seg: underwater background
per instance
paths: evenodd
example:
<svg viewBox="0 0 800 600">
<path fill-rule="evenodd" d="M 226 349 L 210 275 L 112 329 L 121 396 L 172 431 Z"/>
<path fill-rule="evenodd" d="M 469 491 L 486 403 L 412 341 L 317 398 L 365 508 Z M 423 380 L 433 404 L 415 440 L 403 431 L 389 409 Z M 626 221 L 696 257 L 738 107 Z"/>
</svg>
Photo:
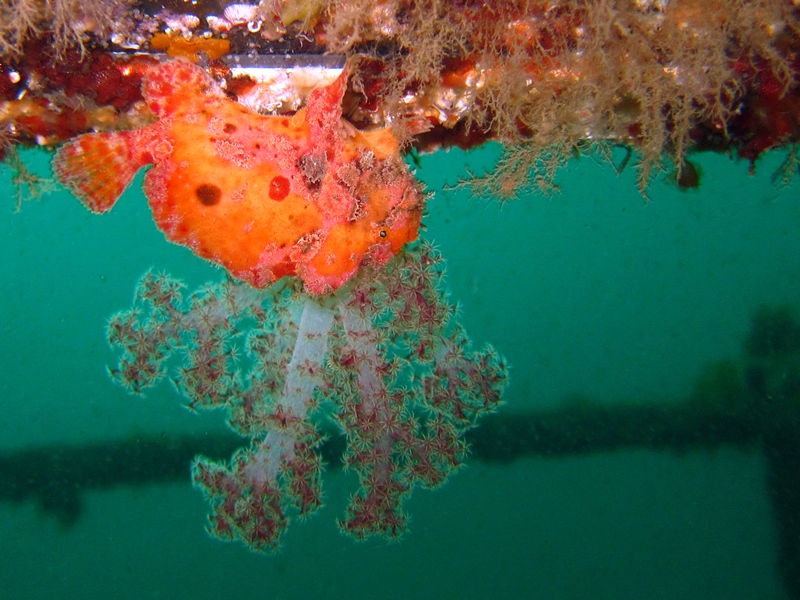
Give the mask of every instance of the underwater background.
<svg viewBox="0 0 800 600">
<path fill-rule="evenodd" d="M 636 448 L 576 455 L 529 456 L 489 463 L 474 457 L 439 490 L 416 490 L 409 502 L 410 532 L 395 544 L 377 538 L 361 544 L 339 533 L 336 523 L 355 487 L 355 475 L 329 468 L 324 483 L 326 506 L 305 522 L 292 524 L 276 557 L 255 555 L 239 544 L 223 544 L 204 533 L 208 504 L 190 484 L 188 461 L 183 480 L 82 492 L 78 518 L 67 526 L 34 502 L 13 502 L 13 491 L 0 494 L 0 598 L 325 598 L 416 598 L 787 599 L 779 568 L 778 537 L 763 454 L 757 447 L 728 445 L 682 451 Z M 424 233 L 447 259 L 447 284 L 462 307 L 461 319 L 477 347 L 489 341 L 511 364 L 511 383 L 501 412 L 510 417 L 563 407 L 668 404 L 688 397 L 709 362 L 722 359 L 741 360 L 753 313 L 761 306 L 800 305 L 800 183 L 779 188 L 771 179 L 787 154 L 767 154 L 750 177 L 747 164 L 721 155 L 692 155 L 702 174 L 700 190 L 680 191 L 666 174 L 649 185 L 647 202 L 638 191 L 632 167 L 617 175 L 608 163 L 587 156 L 573 160 L 557 174 L 558 193 L 527 195 L 506 203 L 447 188 L 468 174 L 484 172 L 499 157 L 498 145 L 466 153 L 455 150 L 420 156 L 417 174 L 432 193 Z M 169 244 L 155 227 L 141 189 L 141 174 L 108 215 L 92 215 L 64 189 L 53 189 L 17 206 L 12 170 L 0 167 L 0 236 L 3 246 L 0 316 L 0 457 L 39 447 L 57 448 L 188 433 L 203 436 L 227 431 L 222 413 L 191 414 L 168 381 L 137 398 L 114 384 L 105 371 L 117 361 L 105 340 L 106 321 L 116 311 L 130 307 L 136 280 L 150 267 L 171 273 L 194 288 L 223 274 L 180 247 Z M 34 172 L 49 177 L 49 153 L 23 150 L 23 161 Z"/>
</svg>

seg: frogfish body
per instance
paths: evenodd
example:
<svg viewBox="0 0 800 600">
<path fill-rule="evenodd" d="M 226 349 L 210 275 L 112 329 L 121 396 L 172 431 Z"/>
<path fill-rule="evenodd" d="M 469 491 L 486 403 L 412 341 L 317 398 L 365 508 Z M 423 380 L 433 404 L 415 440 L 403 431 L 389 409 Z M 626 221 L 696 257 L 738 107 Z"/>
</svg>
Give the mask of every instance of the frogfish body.
<svg viewBox="0 0 800 600">
<path fill-rule="evenodd" d="M 388 129 L 361 132 L 342 118 L 341 104 L 347 81 L 347 68 L 334 82 L 311 93 L 306 107 L 292 116 L 264 116 L 228 99 L 206 71 L 181 58 L 151 67 L 143 78 L 143 97 L 158 120 L 154 124 L 126 132 L 84 134 L 57 150 L 53 163 L 56 176 L 94 213 L 109 211 L 141 167 L 153 165 L 144 178 L 144 188 L 156 223 L 170 241 L 187 246 L 197 255 L 224 266 L 232 275 L 256 287 L 264 287 L 286 275 L 300 276 L 307 290 L 317 294 L 337 289 L 351 277 L 365 260 L 383 264 L 418 234 L 424 199 L 419 187 L 399 154 L 398 141 Z"/>
</svg>

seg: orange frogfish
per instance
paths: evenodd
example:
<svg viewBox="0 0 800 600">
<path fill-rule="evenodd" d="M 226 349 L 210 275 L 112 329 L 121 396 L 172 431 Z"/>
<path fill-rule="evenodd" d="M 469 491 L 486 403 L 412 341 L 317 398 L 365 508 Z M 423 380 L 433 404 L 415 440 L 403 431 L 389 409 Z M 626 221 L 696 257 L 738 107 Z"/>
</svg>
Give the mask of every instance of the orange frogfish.
<svg viewBox="0 0 800 600">
<path fill-rule="evenodd" d="M 143 97 L 159 121 L 142 128 L 124 132 L 84 134 L 60 148 L 53 161 L 55 174 L 92 212 L 103 213 L 112 207 L 140 168 L 153 165 L 144 178 L 144 189 L 156 223 L 170 241 L 187 246 L 197 255 L 224 266 L 232 275 L 256 287 L 265 287 L 287 274 L 301 278 L 307 290 L 317 294 L 337 289 L 351 277 L 365 260 L 383 264 L 417 236 L 424 202 L 420 188 L 400 156 L 398 142 L 388 129 L 361 132 L 342 118 L 341 104 L 347 81 L 347 67 L 334 82 L 311 93 L 306 107 L 290 117 L 260 115 L 227 98 L 215 81 L 200 68 L 181 58 L 150 67 L 143 79 Z"/>
</svg>

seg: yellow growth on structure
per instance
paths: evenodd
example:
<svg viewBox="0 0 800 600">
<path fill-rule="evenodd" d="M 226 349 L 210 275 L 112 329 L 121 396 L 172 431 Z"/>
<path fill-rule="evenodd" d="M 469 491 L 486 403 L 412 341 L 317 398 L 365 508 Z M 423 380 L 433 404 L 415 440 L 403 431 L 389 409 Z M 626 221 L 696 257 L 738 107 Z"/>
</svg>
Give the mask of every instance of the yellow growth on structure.
<svg viewBox="0 0 800 600">
<path fill-rule="evenodd" d="M 451 90 L 427 103 L 443 111 L 458 111 L 453 120 L 464 119 L 468 131 L 489 132 L 506 145 L 506 154 L 493 175 L 478 184 L 478 192 L 505 195 L 528 183 L 549 187 L 556 166 L 588 142 L 594 144 L 630 144 L 641 152 L 640 182 L 643 186 L 653 171 L 662 168 L 665 154 L 680 167 L 691 144 L 690 132 L 697 122 L 711 123 L 720 136 L 727 135 L 727 124 L 736 113 L 743 74 L 751 65 L 771 71 L 786 91 L 793 83 L 790 43 L 800 30 L 797 6 L 793 0 L 564 0 L 505 0 L 501 2 L 453 2 L 449 0 L 317 0 L 315 7 L 304 3 L 304 15 L 319 15 L 307 28 L 322 31 L 328 52 L 371 52 L 382 65 L 378 76 L 386 113 L 408 111 L 408 89 L 437 90 L 443 65 L 465 64 L 465 88 Z M 391 40 L 393 52 L 380 51 L 380 40 Z M 287 0 L 285 5 L 300 5 L 299 0 Z"/>
<path fill-rule="evenodd" d="M 163 33 L 157 33 L 150 40 L 151 47 L 156 50 L 165 51 L 170 57 L 184 57 L 194 63 L 199 62 L 199 54 L 204 54 L 210 59 L 218 59 L 230 52 L 230 43 L 227 39 L 211 38 L 197 38 L 187 39 L 182 36 L 176 36 Z"/>
</svg>

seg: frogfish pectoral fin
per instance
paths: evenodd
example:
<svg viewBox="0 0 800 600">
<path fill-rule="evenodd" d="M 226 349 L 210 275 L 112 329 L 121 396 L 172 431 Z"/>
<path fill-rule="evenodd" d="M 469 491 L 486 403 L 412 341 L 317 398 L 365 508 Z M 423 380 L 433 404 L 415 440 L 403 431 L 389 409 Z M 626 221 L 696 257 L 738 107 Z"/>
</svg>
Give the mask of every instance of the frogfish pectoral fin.
<svg viewBox="0 0 800 600">
<path fill-rule="evenodd" d="M 57 151 L 53 160 L 53 170 L 59 181 L 71 190 L 89 210 L 95 213 L 104 213 L 110 209 L 131 182 L 135 174 L 143 164 L 141 160 L 136 160 L 133 153 L 133 134 L 129 132 L 86 134 L 64 145 Z"/>
</svg>

